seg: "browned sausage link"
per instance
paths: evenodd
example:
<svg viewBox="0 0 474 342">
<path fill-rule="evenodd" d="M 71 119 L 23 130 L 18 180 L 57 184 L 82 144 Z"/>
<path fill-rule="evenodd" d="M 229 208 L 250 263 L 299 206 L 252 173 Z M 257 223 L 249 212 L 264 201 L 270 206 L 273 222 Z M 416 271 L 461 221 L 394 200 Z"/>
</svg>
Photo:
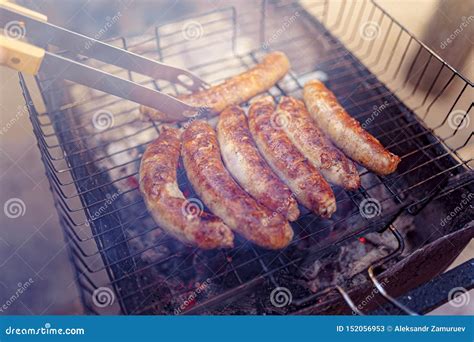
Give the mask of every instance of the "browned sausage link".
<svg viewBox="0 0 474 342">
<path fill-rule="evenodd" d="M 350 116 L 339 103 L 333 93 L 320 81 L 314 80 L 305 84 L 304 89 L 304 100 L 311 115 L 321 129 L 328 135 L 331 140 L 351 158 L 373 172 L 383 175 L 387 175 L 395 171 L 401 159 L 384 148 L 378 140 L 362 128 L 359 122 Z"/>
<path fill-rule="evenodd" d="M 205 90 L 188 95 L 178 96 L 179 99 L 190 105 L 210 108 L 210 115 L 217 115 L 226 107 L 230 105 L 236 105 L 244 102 L 274 86 L 288 71 L 290 67 L 289 61 L 285 54 L 281 52 L 273 52 L 266 55 L 260 64 L 258 64 L 251 69 L 229 79 L 220 84 Z M 141 113 L 153 120 L 166 122 L 175 121 L 176 119 L 168 117 L 167 115 L 149 107 L 141 106 L 140 109 Z"/>
<path fill-rule="evenodd" d="M 185 199 L 177 184 L 176 176 L 181 146 L 179 131 L 173 128 L 165 128 L 157 139 L 149 144 L 142 158 L 140 169 L 140 189 L 148 209 L 158 225 L 166 231 L 181 241 L 190 244 L 206 249 L 229 247 L 233 247 L 233 232 L 219 218 L 209 214 L 201 215 L 202 211 L 197 203 Z"/>
<path fill-rule="evenodd" d="M 272 120 L 274 115 L 275 109 L 274 100 L 268 96 L 257 100 L 252 104 L 249 110 L 249 125 L 251 133 L 258 148 L 270 166 L 275 172 L 289 187 L 293 192 L 297 199 L 305 206 L 319 215 L 326 218 L 330 217 L 336 209 L 335 197 L 329 185 L 319 173 L 315 167 L 309 163 L 293 144 L 284 131 Z"/>
<path fill-rule="evenodd" d="M 289 244 L 293 236 L 293 232 L 287 221 L 279 214 L 274 214 L 268 209 L 259 204 L 244 191 L 233 179 L 225 168 L 221 158 L 216 134 L 210 125 L 205 122 L 198 120 L 191 123 L 183 134 L 182 156 L 187 176 L 196 192 L 213 213 L 221 218 L 231 228 L 253 242 L 265 248 L 276 249 L 282 248 Z"/>
<path fill-rule="evenodd" d="M 355 190 L 360 187 L 360 178 L 354 163 L 350 160 L 338 149 L 334 146 L 324 134 L 315 124 L 311 118 L 303 102 L 293 98 L 284 96 L 280 100 L 277 109 L 276 117 L 272 118 L 275 123 L 280 122 L 282 127 L 285 131 L 290 139 L 302 154 L 317 168 L 327 181 L 333 184 L 341 186 L 349 190 Z"/>
<path fill-rule="evenodd" d="M 217 129 L 217 135 L 223 160 L 227 169 L 242 187 L 246 191 L 260 203 L 272 210 L 281 214 L 291 221 L 297 220 L 299 214 L 299 210 L 296 202 L 289 189 L 270 168 L 258 151 L 249 131 L 247 120 L 243 110 L 237 106 L 229 106 L 220 114 Z"/>
</svg>

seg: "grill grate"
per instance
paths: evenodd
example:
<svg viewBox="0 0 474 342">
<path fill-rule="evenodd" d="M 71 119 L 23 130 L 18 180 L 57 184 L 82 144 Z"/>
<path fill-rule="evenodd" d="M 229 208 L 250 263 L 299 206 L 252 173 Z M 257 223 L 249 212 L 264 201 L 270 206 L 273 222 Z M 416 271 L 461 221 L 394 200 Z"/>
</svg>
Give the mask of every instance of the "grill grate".
<svg viewBox="0 0 474 342">
<path fill-rule="evenodd" d="M 38 143 L 82 292 L 84 304 L 92 313 L 98 310 L 91 302 L 91 294 L 101 287 L 113 287 L 121 312 L 126 314 L 149 313 L 171 313 L 176 309 L 173 299 L 195 287 L 195 282 L 209 280 L 212 285 L 204 303 L 225 301 L 265 280 L 278 284 L 273 275 L 276 271 L 298 272 L 301 261 L 310 255 L 317 259 L 350 239 L 387 228 L 404 209 L 412 212 L 417 205 L 472 183 L 472 158 L 460 154 L 471 144 L 472 132 L 466 134 L 472 103 L 472 83 L 435 55 L 372 1 L 344 3 L 337 7 L 324 0 L 304 7 L 297 3 L 263 3 L 259 11 L 236 7 L 222 9 L 158 27 L 154 36 L 116 39 L 110 43 L 165 62 L 186 67 L 213 84 L 249 68 L 257 62 L 268 48 L 285 51 L 292 64 L 292 72 L 267 93 L 277 98 L 282 95 L 301 96 L 304 81 L 316 77 L 323 79 L 334 92 L 344 107 L 390 150 L 403 158 L 398 171 L 387 177 L 379 177 L 360 168 L 362 184 L 360 191 L 349 193 L 335 187 L 338 211 L 332 220 L 322 220 L 308 213 L 294 223 L 296 240 L 282 252 L 265 251 L 242 240 L 231 251 L 201 251 L 181 245 L 159 229 L 148 214 L 138 191 L 137 176 L 141 154 L 158 133 L 157 124 L 139 120 L 138 105 L 77 85 L 39 75 L 37 83 L 47 110 L 39 114 L 31 101 L 30 88 L 20 76 Z M 87 63 L 134 81 L 153 86 L 168 93 L 183 92 L 180 88 L 86 59 Z M 377 24 L 383 33 L 374 40 L 365 40 L 354 33 L 364 20 Z M 181 167 L 179 174 L 180 186 L 188 196 L 195 196 Z M 380 210 L 361 216 L 360 205 L 368 199 Z M 456 176 L 463 180 L 452 185 L 448 180 Z M 413 105 L 410 101 L 421 97 L 423 101 Z M 463 117 L 452 120 L 454 111 Z M 443 118 L 433 125 L 432 117 Z"/>
</svg>

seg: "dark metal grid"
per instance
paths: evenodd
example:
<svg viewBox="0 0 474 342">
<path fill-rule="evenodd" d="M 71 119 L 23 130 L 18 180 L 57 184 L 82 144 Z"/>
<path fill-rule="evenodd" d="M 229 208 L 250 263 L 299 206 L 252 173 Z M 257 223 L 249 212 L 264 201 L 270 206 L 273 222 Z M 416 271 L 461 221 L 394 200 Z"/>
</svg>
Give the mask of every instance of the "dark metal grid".
<svg viewBox="0 0 474 342">
<path fill-rule="evenodd" d="M 125 230 L 149 217 L 145 208 L 138 217 L 125 219 L 119 215 L 131 206 L 144 207 L 141 200 L 131 203 L 116 201 L 107 212 L 91 222 L 92 235 L 80 236 L 85 225 L 83 216 L 73 216 L 85 211 L 90 219 L 96 208 L 106 202 L 106 195 L 116 192 L 114 185 L 136 175 L 136 172 L 111 180 L 108 171 L 95 167 L 96 162 L 113 157 L 110 153 L 97 157 L 91 152 L 104 149 L 111 141 L 93 146 L 83 145 L 84 139 L 100 138 L 104 131 L 84 136 L 84 125 L 70 119 L 78 113 L 73 109 L 81 105 L 81 101 L 71 104 L 64 97 L 64 85 L 56 86 L 48 80 L 40 79 L 38 83 L 49 111 L 42 114 L 32 113 L 32 120 L 52 188 L 79 275 L 78 280 L 89 293 L 97 286 L 90 276 L 101 271 L 107 272 L 115 289 L 124 313 L 135 313 L 144 309 L 144 305 L 130 298 L 141 296 L 146 297 L 160 282 L 141 284 L 142 273 L 177 258 L 195 257 L 184 248 L 184 254 L 173 254 L 155 263 L 144 265 L 137 259 L 145 250 L 132 253 L 127 245 L 129 241 L 156 229 L 155 227 L 130 237 Z M 298 10 L 303 14 L 303 20 L 311 25 L 313 35 L 300 35 L 275 41 L 276 48 L 281 48 L 290 55 L 294 72 L 269 93 L 275 97 L 285 94 L 299 95 L 301 91 L 300 79 L 316 70 L 323 70 L 331 76 L 328 84 L 348 110 L 361 122 L 371 113 L 370 108 L 388 98 L 390 105 L 384 114 L 368 129 L 386 145 L 403 158 L 403 162 L 417 154 L 415 165 L 401 170 L 392 177 L 380 177 L 356 194 L 346 194 L 338 189 L 338 205 L 354 203 L 350 218 L 357 216 L 357 204 L 365 197 L 371 196 L 368 191 L 383 187 L 390 195 L 380 202 L 391 201 L 382 218 L 348 231 L 310 251 L 320 255 L 347 239 L 386 227 L 404 207 L 431 197 L 433 185 L 444 185 L 447 175 L 464 172 L 469 161 L 464 161 L 455 153 L 460 147 L 447 151 L 443 139 L 433 135 L 433 129 L 429 129 L 382 83 L 372 74 L 336 39 L 320 24 L 294 4 L 270 7 L 272 12 Z M 296 263 L 300 259 L 288 257 L 291 253 L 272 253 L 247 245 L 246 251 L 217 252 L 205 257 L 205 261 L 226 260 L 219 266 L 225 269 L 215 278 L 235 277 L 236 286 L 220 296 L 231 294 L 265 276 Z M 236 33 L 239 22 L 234 8 L 212 12 L 220 18 L 206 21 L 202 27 L 219 24 L 221 28 L 211 35 L 220 36 L 230 32 L 231 55 L 208 62 L 187 67 L 203 77 L 216 82 L 226 77 L 213 79 L 221 64 L 231 75 L 254 64 L 262 53 L 261 47 L 245 53 L 236 52 Z M 165 45 L 164 40 L 179 33 L 180 23 L 157 28 L 158 58 L 166 62 L 177 56 L 209 48 L 212 44 L 195 47 L 182 41 Z M 307 215 L 297 222 L 297 231 L 312 226 L 313 232 L 300 232 L 300 236 L 315 241 L 325 237 L 335 225 L 348 221 L 347 216 L 337 222 L 325 223 Z M 320 58 L 317 64 L 309 65 L 305 49 L 315 36 L 329 47 L 325 58 Z M 261 26 L 251 34 L 258 34 L 261 44 L 268 30 L 267 7 L 262 3 Z M 453 103 L 453 108 L 469 84 L 443 62 L 442 66 L 454 72 L 448 82 L 460 77 L 466 84 Z M 93 98 L 103 106 L 119 100 L 103 94 Z M 147 130 L 156 130 L 155 124 L 148 124 L 124 139 L 135 136 Z M 174 243 L 164 236 L 157 245 L 146 248 L 146 250 Z M 128 44 L 123 37 L 120 41 L 124 48 L 140 48 L 140 43 Z M 239 273 L 243 268 L 255 270 L 248 279 Z M 322 9 L 323 23 L 328 3 L 314 4 Z M 132 120 L 110 128 L 114 130 L 136 122 Z M 428 105 L 426 116 L 439 98 L 439 94 Z M 235 259 L 240 254 L 241 263 L 227 262 L 230 256 Z M 179 28 L 168 33 L 160 34 L 160 29 Z M 422 75 L 435 58 L 430 55 Z M 143 149 L 146 143 L 123 150 Z M 397 76 L 406 55 L 405 53 L 396 71 Z M 83 114 L 87 115 L 103 107 L 96 107 Z M 363 84 L 362 90 L 354 89 L 354 84 Z M 136 186 L 119 195 L 137 191 Z M 361 178 L 373 177 L 364 170 Z M 131 111 L 126 109 L 115 116 L 125 115 Z M 139 162 L 139 157 L 125 163 L 132 164 Z M 399 180 L 412 182 L 400 187 Z M 345 4 L 337 15 L 343 17 Z M 428 91 L 421 106 L 425 105 L 429 96 Z M 398 38 L 393 50 L 400 49 Z M 193 265 L 179 271 L 192 271 Z M 144 82 L 159 86 L 153 80 Z M 371 13 L 377 9 L 370 3 Z M 412 94 L 416 92 L 421 81 L 418 82 Z M 135 76 L 128 72 L 128 77 L 133 80 Z M 373 43 L 366 54 L 370 56 Z M 396 26 L 397 22 L 391 22 L 389 27 Z M 410 35 L 410 43 L 417 40 Z M 433 90 L 437 76 L 429 90 Z M 402 139 L 393 141 L 394 135 Z M 427 178 L 426 168 L 431 169 Z M 86 95 L 83 102 L 90 100 Z M 419 174 L 418 178 L 408 175 Z M 240 17 L 247 18 L 246 12 Z M 203 19 L 205 15 L 193 19 Z M 98 262 L 100 267 L 92 267 Z"/>
</svg>

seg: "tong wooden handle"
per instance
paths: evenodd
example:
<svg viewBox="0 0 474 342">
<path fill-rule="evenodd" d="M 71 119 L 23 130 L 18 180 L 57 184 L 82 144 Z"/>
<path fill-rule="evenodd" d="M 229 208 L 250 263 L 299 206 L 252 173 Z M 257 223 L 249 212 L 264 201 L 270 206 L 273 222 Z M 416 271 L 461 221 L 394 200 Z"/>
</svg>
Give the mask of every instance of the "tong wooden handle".
<svg viewBox="0 0 474 342">
<path fill-rule="evenodd" d="M 45 50 L 31 44 L 15 39 L 9 38 L 3 35 L 0 35 L 0 64 L 12 68 L 12 69 L 32 75 L 36 75 L 38 72 L 45 54 Z"/>
<path fill-rule="evenodd" d="M 0 6 L 2 6 L 12 11 L 31 17 L 41 21 L 47 21 L 47 16 L 43 14 L 34 11 L 16 4 L 14 3 L 9 2 L 6 0 L 0 0 Z"/>
<path fill-rule="evenodd" d="M 33 75 L 36 75 L 38 72 L 45 54 L 44 48 L 43 49 L 18 39 L 25 37 L 13 37 L 9 36 L 9 32 L 5 32 L 6 28 L 4 28 L 4 35 L 0 35 L 0 64 L 11 68 L 18 71 Z M 47 16 L 11 2 L 4 0 L 0 0 L 0 6 L 23 15 L 31 17 L 41 21 L 47 21 Z M 21 30 L 24 23 L 14 21 L 13 24 L 17 26 L 17 29 Z"/>
</svg>

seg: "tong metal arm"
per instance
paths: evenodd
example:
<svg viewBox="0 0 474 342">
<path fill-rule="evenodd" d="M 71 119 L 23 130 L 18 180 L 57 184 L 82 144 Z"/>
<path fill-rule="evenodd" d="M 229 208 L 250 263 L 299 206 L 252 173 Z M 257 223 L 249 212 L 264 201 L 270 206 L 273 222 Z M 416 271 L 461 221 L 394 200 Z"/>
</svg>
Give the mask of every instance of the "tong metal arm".
<svg viewBox="0 0 474 342">
<path fill-rule="evenodd" d="M 0 64 L 28 74 L 35 75 L 41 72 L 49 78 L 63 78 L 117 96 L 151 107 L 176 118 L 177 121 L 186 119 L 198 113 L 202 108 L 191 106 L 169 95 L 71 59 L 56 54 L 45 50 L 48 45 L 53 45 L 77 55 L 82 55 L 157 79 L 164 80 L 180 85 L 191 91 L 197 91 L 208 87 L 207 83 L 189 71 L 158 62 L 153 60 L 49 23 L 46 16 L 15 4 L 0 0 L 0 24 L 4 29 L 3 35 L 0 35 Z M 26 37 L 30 42 L 21 40 Z"/>
</svg>

